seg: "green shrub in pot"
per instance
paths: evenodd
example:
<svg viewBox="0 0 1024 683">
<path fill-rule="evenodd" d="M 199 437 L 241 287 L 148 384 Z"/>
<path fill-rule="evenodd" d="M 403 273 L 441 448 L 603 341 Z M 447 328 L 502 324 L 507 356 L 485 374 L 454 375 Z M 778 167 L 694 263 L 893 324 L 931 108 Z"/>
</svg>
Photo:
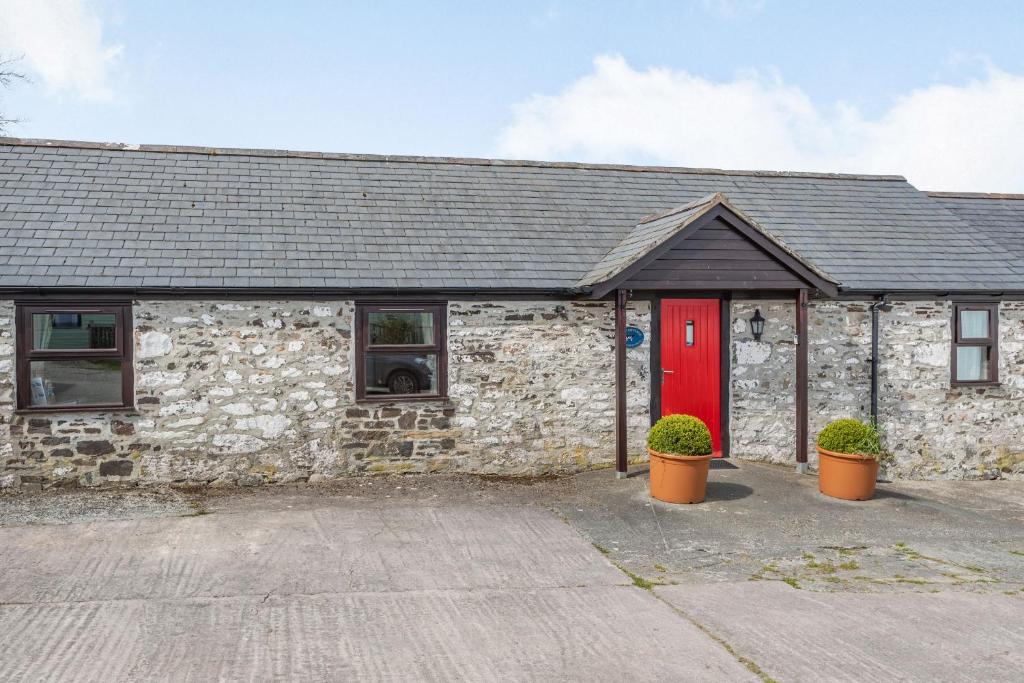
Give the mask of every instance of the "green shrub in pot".
<svg viewBox="0 0 1024 683">
<path fill-rule="evenodd" d="M 883 454 L 880 432 L 875 424 L 850 418 L 845 418 L 832 421 L 819 434 L 817 443 L 818 447 L 836 453 L 866 456 L 878 460 L 882 458 Z"/>
<path fill-rule="evenodd" d="M 647 443 L 650 449 L 659 453 L 688 456 L 699 456 L 712 454 L 712 441 L 710 431 L 704 422 L 698 418 L 690 415 L 675 414 L 663 417 L 652 427 L 649 433 Z"/>
</svg>

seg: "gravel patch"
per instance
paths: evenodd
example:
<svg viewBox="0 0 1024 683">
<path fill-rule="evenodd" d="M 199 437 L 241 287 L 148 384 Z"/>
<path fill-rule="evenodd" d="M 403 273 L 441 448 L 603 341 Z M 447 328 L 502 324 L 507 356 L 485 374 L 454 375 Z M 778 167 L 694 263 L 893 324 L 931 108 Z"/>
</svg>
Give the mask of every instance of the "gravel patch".
<svg viewBox="0 0 1024 683">
<path fill-rule="evenodd" d="M 161 488 L 129 488 L 50 490 L 40 492 L 24 493 L 17 492 L 0 495 L 0 527 L 32 525 L 59 525 L 100 521 L 188 515 L 197 514 L 203 509 L 201 503 L 195 497 L 173 489 Z"/>
</svg>

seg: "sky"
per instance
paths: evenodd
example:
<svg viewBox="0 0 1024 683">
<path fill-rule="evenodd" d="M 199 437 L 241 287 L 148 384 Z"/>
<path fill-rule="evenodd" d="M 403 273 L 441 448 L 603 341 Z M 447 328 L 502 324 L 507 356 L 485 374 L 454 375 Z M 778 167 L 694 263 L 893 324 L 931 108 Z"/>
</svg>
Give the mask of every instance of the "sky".
<svg viewBox="0 0 1024 683">
<path fill-rule="evenodd" d="M 988 2 L 942 1 L 622 0 L 618 2 L 537 0 L 307 2 L 108 0 L 0 0 L 0 55 L 13 58 L 29 79 L 0 92 L 0 115 L 18 120 L 7 135 L 112 142 L 272 148 L 338 152 L 515 158 L 728 168 L 899 174 L 926 190 L 1024 192 L 1024 1 Z"/>
</svg>

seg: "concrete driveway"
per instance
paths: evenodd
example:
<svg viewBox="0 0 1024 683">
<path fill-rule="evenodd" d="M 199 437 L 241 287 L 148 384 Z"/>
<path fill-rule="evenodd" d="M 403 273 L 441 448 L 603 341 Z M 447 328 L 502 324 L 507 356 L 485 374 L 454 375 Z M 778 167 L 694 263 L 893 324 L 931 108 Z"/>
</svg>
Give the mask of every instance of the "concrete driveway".
<svg viewBox="0 0 1024 683">
<path fill-rule="evenodd" d="M 739 462 L 737 469 L 713 470 L 707 504 L 672 507 L 649 500 L 644 475 L 620 482 L 606 472 L 531 482 L 444 476 L 357 479 L 325 489 L 280 488 L 219 493 L 165 490 L 85 491 L 0 497 L 0 680 L 278 679 L 297 680 L 853 680 L 1020 681 L 1024 663 L 1024 482 L 916 483 L 883 486 L 878 499 L 857 505 L 820 497 L 813 479 L 788 470 Z"/>
<path fill-rule="evenodd" d="M 162 502 L 143 497 L 138 516 L 122 502 L 117 519 L 59 524 L 17 524 L 18 516 L 47 521 L 39 506 L 51 506 L 61 522 L 100 516 L 87 493 L 45 496 L 33 504 L 8 500 L 8 526 L 0 530 L 0 680 L 355 680 L 757 680 L 756 676 L 722 646 L 650 592 L 639 588 L 560 518 L 536 505 L 507 505 L 499 499 L 450 501 L 428 491 L 394 498 L 380 485 L 370 494 L 271 491 L 184 504 L 173 496 Z"/>
<path fill-rule="evenodd" d="M 653 592 L 778 681 L 1024 681 L 1024 482 L 909 482 L 880 485 L 876 499 L 857 503 L 826 498 L 817 491 L 817 477 L 797 475 L 790 469 L 737 461 L 734 469 L 711 470 L 707 502 L 693 506 L 665 505 L 649 498 L 643 473 L 624 482 L 593 472 L 572 479 L 567 491 L 550 499 L 551 505 L 619 565 L 653 583 Z"/>
</svg>

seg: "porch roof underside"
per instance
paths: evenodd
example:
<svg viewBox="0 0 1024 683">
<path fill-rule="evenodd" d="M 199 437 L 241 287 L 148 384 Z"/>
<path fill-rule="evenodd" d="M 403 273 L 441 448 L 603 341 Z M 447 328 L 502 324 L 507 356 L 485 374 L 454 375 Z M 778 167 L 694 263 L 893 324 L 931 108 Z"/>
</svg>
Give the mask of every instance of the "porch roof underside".
<svg viewBox="0 0 1024 683">
<path fill-rule="evenodd" d="M 978 234 L 944 205 L 897 177 L 783 173 L 434 158 L 364 156 L 253 150 L 149 147 L 0 139 L 0 287 L 173 288 L 311 288 L 572 289 L 634 230 L 640 217 L 682 205 L 716 192 L 725 192 L 736 207 L 803 259 L 847 289 L 920 291 L 1024 289 L 1024 279 L 1013 253 Z"/>
</svg>

